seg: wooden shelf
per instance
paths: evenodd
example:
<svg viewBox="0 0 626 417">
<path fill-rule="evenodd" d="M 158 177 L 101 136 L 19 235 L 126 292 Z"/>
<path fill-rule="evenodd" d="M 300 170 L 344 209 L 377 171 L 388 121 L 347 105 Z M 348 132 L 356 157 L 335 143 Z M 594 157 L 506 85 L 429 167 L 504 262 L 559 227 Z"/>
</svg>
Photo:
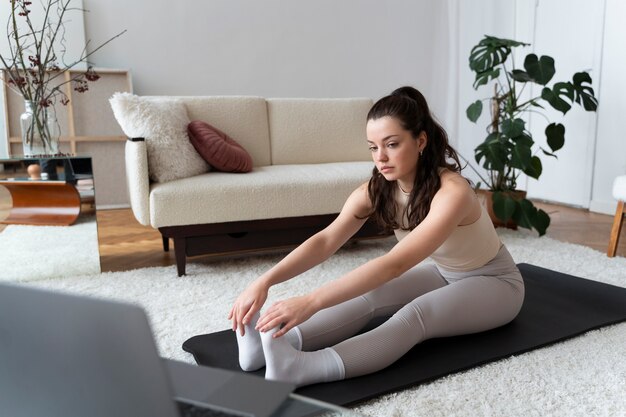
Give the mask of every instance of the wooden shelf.
<svg viewBox="0 0 626 417">
<path fill-rule="evenodd" d="M 60 136 L 60 142 L 70 142 L 74 141 L 81 142 L 93 142 L 116 141 L 126 141 L 128 137 L 121 135 L 123 136 L 73 136 L 75 137 L 67 136 Z M 10 137 L 9 140 L 10 143 L 22 143 L 21 137 Z"/>
<path fill-rule="evenodd" d="M 99 207 L 128 207 L 129 199 L 126 183 L 124 152 L 126 137 L 115 119 L 109 103 L 109 98 L 116 92 L 132 92 L 132 85 L 129 72 L 125 70 L 95 68 L 100 77 L 99 81 L 89 83 L 89 90 L 83 94 L 73 91 L 71 84 L 66 84 L 65 92 L 70 101 L 66 107 L 61 104 L 54 105 L 61 131 L 60 152 L 73 155 L 88 155 L 92 157 L 94 173 L 98 180 L 96 202 Z M 5 108 L 5 123 L 8 154 L 14 157 L 23 153 L 19 120 L 20 116 L 24 111 L 24 101 L 21 95 L 10 89 L 0 80 L 2 87 L 0 99 L 4 98 Z M 72 73 L 81 71 L 70 70 L 63 74 L 66 80 L 71 79 Z M 0 77 L 5 75 L 0 71 Z"/>
<path fill-rule="evenodd" d="M 115 92 L 132 92 L 132 84 L 129 71 L 120 69 L 111 69 L 95 68 L 100 77 L 98 81 L 88 83 L 89 91 L 82 93 L 75 92 L 71 83 L 66 84 L 64 91 L 70 101 L 66 106 L 58 103 L 53 106 L 57 116 L 61 132 L 61 151 L 75 154 L 80 151 L 80 142 L 118 142 L 126 139 L 113 114 L 108 101 Z M 5 106 L 5 126 L 7 141 L 7 147 L 10 156 L 22 154 L 19 118 L 24 111 L 24 100 L 22 96 L 11 89 L 2 81 L 2 90 Z M 63 74 L 64 80 L 69 81 L 75 73 L 83 72 L 80 70 L 68 70 Z M 4 70 L 0 74 L 5 77 Z"/>
</svg>

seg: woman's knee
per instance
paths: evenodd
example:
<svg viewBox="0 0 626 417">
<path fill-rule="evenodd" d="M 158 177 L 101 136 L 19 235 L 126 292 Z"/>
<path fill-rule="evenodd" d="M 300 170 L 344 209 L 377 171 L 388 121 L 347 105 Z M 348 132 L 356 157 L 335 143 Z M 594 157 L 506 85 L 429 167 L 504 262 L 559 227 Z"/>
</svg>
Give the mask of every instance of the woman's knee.
<svg viewBox="0 0 626 417">
<path fill-rule="evenodd" d="M 421 297 L 415 303 L 417 315 L 423 325 L 424 339 L 435 337 L 442 337 L 486 331 L 507 324 L 515 318 L 521 309 L 523 301 L 523 288 L 516 287 L 492 277 L 471 277 L 453 283 L 444 288 Z"/>
<path fill-rule="evenodd" d="M 371 306 L 374 314 L 381 315 L 391 315 L 400 308 L 415 299 L 429 292 L 447 285 L 447 283 L 434 265 L 429 264 L 427 265 L 419 265 L 406 272 L 400 276 L 367 293 L 363 296 Z"/>
</svg>

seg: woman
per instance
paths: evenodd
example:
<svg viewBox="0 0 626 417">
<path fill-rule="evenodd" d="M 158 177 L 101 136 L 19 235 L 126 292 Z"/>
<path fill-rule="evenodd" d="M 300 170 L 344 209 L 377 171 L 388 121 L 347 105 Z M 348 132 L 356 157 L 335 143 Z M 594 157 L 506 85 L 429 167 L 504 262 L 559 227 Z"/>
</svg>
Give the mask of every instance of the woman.
<svg viewBox="0 0 626 417">
<path fill-rule="evenodd" d="M 449 145 L 446 133 L 433 118 L 423 95 L 413 87 L 402 87 L 375 103 L 367 117 L 367 140 L 375 165 L 371 179 L 352 193 L 334 222 L 298 247 L 276 265 L 253 282 L 239 296 L 228 314 L 238 339 L 240 364 L 243 370 L 254 370 L 266 366 L 266 379 L 288 381 L 303 385 L 354 377 L 378 371 L 393 363 L 415 345 L 426 339 L 479 332 L 506 324 L 518 314 L 524 297 L 524 287 L 521 275 L 509 253 L 500 241 L 489 218 L 467 180 L 460 175 L 460 164 L 456 153 Z M 386 229 L 393 229 L 399 241 L 389 252 L 320 287 L 306 295 L 287 299 L 276 303 L 260 315 L 270 287 L 300 274 L 325 260 L 337 251 L 372 215 Z M 382 325 L 368 332 L 355 336 L 373 317 L 389 317 Z M 421 264 L 429 255 L 435 264 Z"/>
</svg>

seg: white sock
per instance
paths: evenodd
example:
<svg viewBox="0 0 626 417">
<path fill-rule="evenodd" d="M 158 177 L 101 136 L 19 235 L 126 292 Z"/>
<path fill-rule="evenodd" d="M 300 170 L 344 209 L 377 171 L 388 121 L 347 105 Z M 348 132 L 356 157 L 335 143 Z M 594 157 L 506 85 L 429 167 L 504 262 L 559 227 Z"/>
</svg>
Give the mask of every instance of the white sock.
<svg viewBox="0 0 626 417">
<path fill-rule="evenodd" d="M 289 330 L 283 337 L 285 337 L 291 346 L 293 346 L 296 350 L 301 351 L 302 349 L 302 335 L 300 329 L 296 326 Z"/>
<path fill-rule="evenodd" d="M 333 349 L 328 348 L 312 352 L 304 352 L 296 350 L 285 337 L 273 338 L 273 334 L 278 330 L 278 328 L 260 334 L 266 361 L 265 379 L 295 383 L 298 387 L 321 382 L 329 382 L 344 379 L 345 371 L 342 360 Z"/>
<path fill-rule="evenodd" d="M 260 336 L 259 332 L 255 329 L 256 324 L 260 316 L 258 311 L 252 318 L 249 324 L 244 326 L 245 332 L 244 336 L 241 336 L 239 330 L 236 330 L 237 341 L 239 353 L 239 363 L 242 370 L 248 372 L 257 370 L 265 366 L 265 360 Z"/>
<path fill-rule="evenodd" d="M 238 330 L 236 332 L 239 355 L 239 364 L 243 371 L 249 372 L 257 370 L 265 366 L 265 359 L 260 334 L 255 328 L 257 322 L 260 316 L 258 311 L 252 318 L 249 324 L 244 326 L 245 334 L 243 337 Z M 292 347 L 301 351 L 302 341 L 302 337 L 299 328 L 295 327 L 288 332 L 284 336 Z"/>
</svg>

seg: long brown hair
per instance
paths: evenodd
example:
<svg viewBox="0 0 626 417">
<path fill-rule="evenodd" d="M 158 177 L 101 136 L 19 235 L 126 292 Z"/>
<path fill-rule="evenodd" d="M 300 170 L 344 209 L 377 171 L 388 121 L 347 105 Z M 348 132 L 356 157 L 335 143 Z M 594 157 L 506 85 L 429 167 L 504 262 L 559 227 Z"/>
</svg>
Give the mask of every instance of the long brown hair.
<svg viewBox="0 0 626 417">
<path fill-rule="evenodd" d="M 455 172 L 461 172 L 461 166 L 457 153 L 449 144 L 446 132 L 432 116 L 425 98 L 416 88 L 406 86 L 397 89 L 389 95 L 378 100 L 370 110 L 367 116 L 367 121 L 374 120 L 387 116 L 397 119 L 403 128 L 411 133 L 416 141 L 421 132 L 425 132 L 427 139 L 427 144 L 419 158 L 415 179 L 406 210 L 409 223 L 408 227 L 398 224 L 396 220 L 397 205 L 394 196 L 397 186 L 395 181 L 387 181 L 375 166 L 368 184 L 369 197 L 373 208 L 368 217 L 372 216 L 382 228 L 389 232 L 394 229 L 402 228 L 406 230 L 411 230 L 424 220 L 430 209 L 431 202 L 441 185 L 439 168 L 445 168 Z"/>
</svg>

